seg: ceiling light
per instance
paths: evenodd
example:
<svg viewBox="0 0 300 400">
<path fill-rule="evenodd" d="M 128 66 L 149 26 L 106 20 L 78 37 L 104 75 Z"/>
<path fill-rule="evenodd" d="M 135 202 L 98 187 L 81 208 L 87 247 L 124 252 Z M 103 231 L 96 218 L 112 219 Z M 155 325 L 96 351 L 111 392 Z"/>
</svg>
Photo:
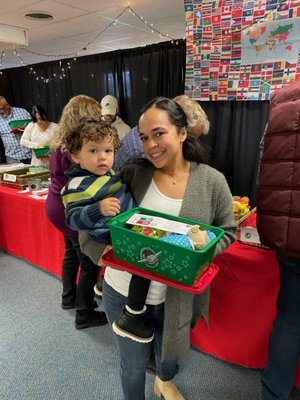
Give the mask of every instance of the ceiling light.
<svg viewBox="0 0 300 400">
<path fill-rule="evenodd" d="M 14 48 L 16 44 L 17 45 L 24 46 L 24 45 L 28 45 L 28 41 L 27 32 L 24 30 L 20 28 L 12 26 L 0 24 L 0 47 L 2 50 L 5 49 Z"/>
<path fill-rule="evenodd" d="M 32 19 L 30 20 L 47 21 L 52 20 L 56 17 L 55 16 L 49 13 L 41 12 L 37 11 L 33 11 L 25 14 L 25 18 Z"/>
</svg>

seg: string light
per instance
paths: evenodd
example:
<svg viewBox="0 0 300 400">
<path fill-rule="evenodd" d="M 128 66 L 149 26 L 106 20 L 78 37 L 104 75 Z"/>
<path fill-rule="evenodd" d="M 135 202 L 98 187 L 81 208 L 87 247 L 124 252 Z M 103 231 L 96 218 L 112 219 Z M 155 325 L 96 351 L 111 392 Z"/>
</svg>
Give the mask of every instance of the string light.
<svg viewBox="0 0 300 400">
<path fill-rule="evenodd" d="M 35 71 L 33 67 L 28 67 L 29 73 L 34 75 L 36 80 L 48 83 L 54 80 L 60 79 L 61 80 L 66 77 L 66 69 L 67 73 L 71 68 L 72 63 L 76 62 L 78 56 L 80 55 L 81 51 L 86 51 L 89 45 L 93 42 L 100 36 L 110 28 L 116 26 L 124 13 L 128 11 L 132 15 L 137 18 L 145 25 L 149 28 L 150 32 L 158 34 L 160 38 L 165 37 L 173 43 L 175 39 L 153 27 L 153 23 L 149 23 L 131 7 L 129 5 L 124 8 L 114 20 L 94 37 L 89 41 L 86 44 L 83 48 L 77 51 L 72 53 L 60 54 L 44 54 L 32 51 L 23 47 L 19 49 L 21 51 L 43 57 L 56 58 L 60 59 L 59 64 L 60 74 L 53 73 L 51 77 L 47 77 L 40 75 Z M 13 54 L 19 57 L 20 63 L 24 66 L 26 66 L 23 59 L 19 53 L 15 48 Z M 67 62 L 66 67 L 63 66 L 61 59 L 71 58 L 72 56 L 72 60 Z M 5 54 L 2 50 L 0 57 L 0 67 L 2 64 L 2 60 Z"/>
</svg>

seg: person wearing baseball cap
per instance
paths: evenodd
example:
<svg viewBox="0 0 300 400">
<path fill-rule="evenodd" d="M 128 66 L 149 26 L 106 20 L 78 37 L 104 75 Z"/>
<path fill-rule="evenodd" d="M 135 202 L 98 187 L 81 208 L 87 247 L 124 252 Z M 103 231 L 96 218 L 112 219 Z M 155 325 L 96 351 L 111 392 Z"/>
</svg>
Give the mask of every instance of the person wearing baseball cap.
<svg viewBox="0 0 300 400">
<path fill-rule="evenodd" d="M 118 101 L 115 96 L 109 95 L 107 95 L 102 98 L 101 102 L 102 112 L 102 116 L 104 120 L 112 125 L 117 131 L 120 139 L 124 137 L 126 133 L 130 131 L 131 127 L 124 122 L 117 114 L 118 114 Z"/>
</svg>

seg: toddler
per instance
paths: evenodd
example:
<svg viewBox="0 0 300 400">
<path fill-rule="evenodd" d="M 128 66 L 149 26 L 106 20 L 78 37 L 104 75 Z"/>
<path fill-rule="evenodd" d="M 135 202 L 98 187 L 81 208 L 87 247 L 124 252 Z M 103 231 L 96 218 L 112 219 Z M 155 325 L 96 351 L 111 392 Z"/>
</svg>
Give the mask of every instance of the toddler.
<svg viewBox="0 0 300 400">
<path fill-rule="evenodd" d="M 119 139 L 116 129 L 104 121 L 82 120 L 76 130 L 67 132 L 62 139 L 62 146 L 67 150 L 75 164 L 65 172 L 70 179 L 62 190 L 62 197 L 66 212 L 67 223 L 73 230 L 87 230 L 94 240 L 105 245 L 111 244 L 111 238 L 109 228 L 107 224 L 110 218 L 135 206 L 133 199 L 125 184 L 123 184 L 112 168 L 115 152 L 119 145 Z M 144 316 L 146 309 L 145 303 L 150 283 L 147 279 L 132 274 L 129 289 L 127 303 L 120 318 L 112 324 L 113 331 L 117 334 L 142 343 L 149 343 L 153 338 L 153 330 L 145 324 Z"/>
</svg>

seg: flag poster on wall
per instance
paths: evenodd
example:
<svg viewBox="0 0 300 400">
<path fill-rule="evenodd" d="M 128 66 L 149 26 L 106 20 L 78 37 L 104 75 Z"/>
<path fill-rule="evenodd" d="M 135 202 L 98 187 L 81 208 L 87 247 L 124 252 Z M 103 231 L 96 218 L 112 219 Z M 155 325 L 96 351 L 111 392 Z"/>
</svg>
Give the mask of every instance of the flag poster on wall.
<svg viewBox="0 0 300 400">
<path fill-rule="evenodd" d="M 201 100 L 268 100 L 274 90 L 296 80 L 300 80 L 300 58 L 299 54 L 300 38 L 300 0 L 289 0 L 285 1 L 275 0 L 215 0 L 185 0 L 186 30 L 186 65 L 185 92 L 189 97 Z"/>
</svg>

